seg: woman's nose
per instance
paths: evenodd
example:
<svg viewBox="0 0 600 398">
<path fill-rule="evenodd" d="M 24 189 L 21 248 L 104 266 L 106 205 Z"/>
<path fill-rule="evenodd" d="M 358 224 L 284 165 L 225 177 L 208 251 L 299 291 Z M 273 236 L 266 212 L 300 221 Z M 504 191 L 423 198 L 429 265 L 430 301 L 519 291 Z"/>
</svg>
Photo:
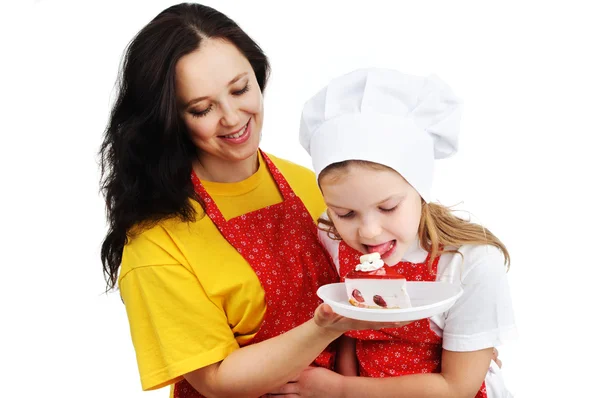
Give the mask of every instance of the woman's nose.
<svg viewBox="0 0 600 398">
<path fill-rule="evenodd" d="M 229 104 L 221 104 L 222 111 L 221 124 L 228 127 L 233 127 L 238 125 L 240 121 L 238 114 L 233 107 Z"/>
</svg>

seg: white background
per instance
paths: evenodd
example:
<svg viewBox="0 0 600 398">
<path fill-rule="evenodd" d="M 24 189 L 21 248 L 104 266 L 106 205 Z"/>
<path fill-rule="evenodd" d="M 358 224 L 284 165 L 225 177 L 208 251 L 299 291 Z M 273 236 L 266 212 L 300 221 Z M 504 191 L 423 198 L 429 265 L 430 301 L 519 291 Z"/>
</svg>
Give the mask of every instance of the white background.
<svg viewBox="0 0 600 398">
<path fill-rule="evenodd" d="M 446 205 L 458 204 L 500 237 L 509 248 L 513 261 L 509 275 L 520 336 L 517 342 L 500 348 L 506 381 L 517 397 L 597 396 L 598 333 L 591 323 L 598 308 L 598 163 L 597 156 L 600 106 L 599 51 L 600 26 L 591 2 L 493 2 L 279 1 L 206 1 L 231 17 L 259 43 L 271 59 L 273 71 L 265 97 L 266 119 L 263 132 L 263 149 L 310 167 L 310 161 L 296 139 L 302 103 L 332 78 L 359 67 L 383 66 L 415 74 L 437 73 L 466 101 L 460 148 L 456 157 L 438 164 L 433 196 Z M 44 0 L 27 3 L 15 2 L 2 5 L 2 119 L 0 152 L 2 187 L 2 306 L 0 396 L 123 397 L 167 397 L 168 389 L 142 393 L 125 312 L 117 293 L 105 294 L 98 249 L 105 232 L 103 200 L 98 193 L 97 153 L 110 108 L 119 61 L 126 44 L 141 27 L 173 1 L 75 1 Z"/>
</svg>

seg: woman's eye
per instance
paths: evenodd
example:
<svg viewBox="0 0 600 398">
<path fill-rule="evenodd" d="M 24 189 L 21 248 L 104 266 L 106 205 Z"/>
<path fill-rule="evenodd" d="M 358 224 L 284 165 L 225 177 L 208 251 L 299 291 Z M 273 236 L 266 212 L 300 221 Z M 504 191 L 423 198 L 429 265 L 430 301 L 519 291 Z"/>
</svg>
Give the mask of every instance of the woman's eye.
<svg viewBox="0 0 600 398">
<path fill-rule="evenodd" d="M 352 211 L 349 212 L 341 215 L 337 214 L 336 215 L 340 218 L 351 218 L 354 214 L 354 212 Z"/>
<path fill-rule="evenodd" d="M 249 89 L 249 84 L 246 84 L 246 86 L 240 90 L 236 91 L 235 90 L 232 94 L 236 96 L 240 96 L 247 92 Z"/>
<path fill-rule="evenodd" d="M 395 211 L 398 207 L 398 205 L 394 206 L 390 208 L 381 208 L 379 209 L 383 212 L 391 212 Z"/>
<path fill-rule="evenodd" d="M 201 111 L 198 111 L 194 110 L 190 111 L 193 117 L 200 117 L 204 116 L 210 112 L 212 108 L 212 105 L 207 108 Z"/>
</svg>

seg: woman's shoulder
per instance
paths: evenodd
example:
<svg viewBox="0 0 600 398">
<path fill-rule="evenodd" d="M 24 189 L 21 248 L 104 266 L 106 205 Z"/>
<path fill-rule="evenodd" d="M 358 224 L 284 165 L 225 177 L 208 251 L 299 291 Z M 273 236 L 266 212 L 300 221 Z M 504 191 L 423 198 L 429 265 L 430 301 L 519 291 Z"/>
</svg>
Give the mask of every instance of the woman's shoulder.
<svg viewBox="0 0 600 398">
<path fill-rule="evenodd" d="M 131 228 L 128 235 L 132 238 L 128 239 L 128 244 L 145 240 L 156 241 L 160 241 L 164 239 L 168 239 L 169 235 L 191 232 L 190 226 L 199 226 L 204 218 L 205 214 L 203 209 L 200 203 L 194 200 L 189 199 L 194 211 L 194 219 L 190 221 L 185 221 L 178 215 L 173 215 L 162 218 L 155 221 L 150 221 L 139 223 Z"/>
<path fill-rule="evenodd" d="M 122 268 L 132 269 L 143 266 L 162 265 L 186 265 L 187 261 L 184 254 L 186 243 L 193 241 L 198 245 L 203 244 L 207 239 L 197 239 L 198 236 L 204 236 L 208 235 L 204 230 L 212 225 L 199 204 L 195 204 L 196 214 L 194 221 L 185 221 L 177 217 L 170 217 L 159 221 L 139 224 L 133 227 L 128 235 L 127 242 L 123 249 Z"/>
</svg>

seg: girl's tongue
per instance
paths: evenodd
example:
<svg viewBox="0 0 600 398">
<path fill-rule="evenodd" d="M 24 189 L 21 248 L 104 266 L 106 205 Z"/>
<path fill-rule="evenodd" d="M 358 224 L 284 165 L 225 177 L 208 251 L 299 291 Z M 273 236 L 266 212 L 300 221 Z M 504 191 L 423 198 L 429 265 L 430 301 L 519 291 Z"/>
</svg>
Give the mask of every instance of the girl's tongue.
<svg viewBox="0 0 600 398">
<path fill-rule="evenodd" d="M 367 246 L 368 253 L 372 253 L 377 252 L 381 254 L 388 252 L 391 248 L 394 242 L 395 241 L 389 241 L 387 242 L 379 245 L 373 246 Z"/>
</svg>

